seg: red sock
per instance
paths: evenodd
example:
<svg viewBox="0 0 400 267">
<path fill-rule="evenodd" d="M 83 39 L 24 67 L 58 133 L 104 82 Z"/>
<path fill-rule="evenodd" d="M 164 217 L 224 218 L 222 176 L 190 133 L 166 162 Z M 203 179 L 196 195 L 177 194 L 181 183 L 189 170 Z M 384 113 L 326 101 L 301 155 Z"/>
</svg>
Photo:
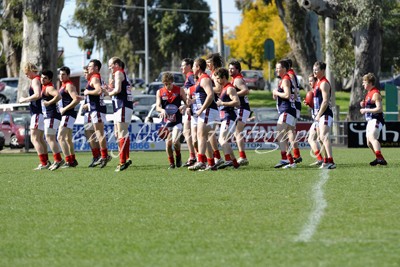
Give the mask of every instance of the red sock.
<svg viewBox="0 0 400 267">
<path fill-rule="evenodd" d="M 178 157 L 181 153 L 180 150 L 176 149 L 178 150 L 175 150 L 176 157 L 177 155 Z"/>
<path fill-rule="evenodd" d="M 195 159 L 196 158 L 195 153 L 190 153 L 190 159 Z"/>
<path fill-rule="evenodd" d="M 381 151 L 377 150 L 379 151 L 375 151 L 376 158 L 381 160 L 384 159 L 383 154 L 382 156 Z"/>
<path fill-rule="evenodd" d="M 287 159 L 288 159 L 290 164 L 293 164 L 294 162 L 292 155 L 289 153 L 287 153 Z"/>
<path fill-rule="evenodd" d="M 286 151 L 281 151 L 281 159 L 283 160 L 287 160 L 287 155 Z"/>
<path fill-rule="evenodd" d="M 168 157 L 168 159 L 170 163 L 171 164 L 175 164 L 173 155 L 172 157 Z"/>
<path fill-rule="evenodd" d="M 93 158 L 98 158 L 100 155 L 100 149 L 98 148 L 93 148 L 92 151 Z"/>
<path fill-rule="evenodd" d="M 106 159 L 108 155 L 108 151 L 107 148 L 102 149 L 104 148 L 100 149 L 101 153 L 101 157 L 104 159 Z"/>
<path fill-rule="evenodd" d="M 331 157 L 329 158 L 328 159 L 328 163 L 334 163 L 333 158 Z"/>
<path fill-rule="evenodd" d="M 234 168 L 238 168 L 240 166 L 237 161 L 235 157 L 232 161 L 233 161 L 233 164 Z"/>
<path fill-rule="evenodd" d="M 125 138 L 121 138 L 120 140 L 119 138 L 119 151 L 120 163 L 123 164 L 126 162 L 125 153 L 125 144 L 126 146 L 125 141 L 126 143 Z"/>
<path fill-rule="evenodd" d="M 55 153 L 57 154 L 53 154 L 53 158 L 55 162 L 60 162 L 62 160 L 61 155 L 60 153 Z"/>
<path fill-rule="evenodd" d="M 214 166 L 215 165 L 214 158 L 207 158 L 208 165 L 210 166 Z"/>
<path fill-rule="evenodd" d="M 75 156 L 75 155 L 76 154 L 73 154 L 71 155 L 72 159 L 71 159 L 73 163 L 76 159 Z"/>
<path fill-rule="evenodd" d="M 220 151 L 219 150 L 215 150 L 213 153 L 214 158 L 220 159 L 221 158 Z"/>
<path fill-rule="evenodd" d="M 72 163 L 71 156 L 69 155 L 65 157 L 65 161 L 69 163 Z"/>
<path fill-rule="evenodd" d="M 320 150 L 316 150 L 314 153 L 317 157 L 317 159 L 318 161 L 322 161 L 323 159 L 320 153 Z"/>
<path fill-rule="evenodd" d="M 328 158 L 325 157 L 324 159 L 324 163 L 328 163 Z"/>
<path fill-rule="evenodd" d="M 247 158 L 246 155 L 245 151 L 239 151 L 239 157 L 245 159 Z"/>
<path fill-rule="evenodd" d="M 230 154 L 226 154 L 228 155 L 225 155 L 225 161 L 231 161 L 231 157 Z"/>
<path fill-rule="evenodd" d="M 125 156 L 126 160 L 130 158 L 130 138 L 128 138 L 130 137 L 126 138 L 126 144 L 124 148 Z"/>
<path fill-rule="evenodd" d="M 294 148 L 293 150 L 294 156 L 295 158 L 299 158 L 300 156 L 300 152 L 299 148 Z"/>
<path fill-rule="evenodd" d="M 204 162 L 206 162 L 206 158 L 205 155 L 199 154 L 198 155 L 198 162 L 206 163 Z"/>
<path fill-rule="evenodd" d="M 46 156 L 49 156 L 46 154 L 39 154 L 38 157 L 39 155 L 39 159 L 41 163 L 41 165 L 47 165 L 47 161 L 48 161 L 46 158 Z"/>
</svg>

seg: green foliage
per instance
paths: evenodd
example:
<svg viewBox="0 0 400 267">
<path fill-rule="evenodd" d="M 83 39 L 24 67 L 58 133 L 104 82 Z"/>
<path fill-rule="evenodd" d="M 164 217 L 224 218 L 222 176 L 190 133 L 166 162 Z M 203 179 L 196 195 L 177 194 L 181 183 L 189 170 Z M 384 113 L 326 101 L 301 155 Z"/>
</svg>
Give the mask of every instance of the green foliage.
<svg viewBox="0 0 400 267">
<path fill-rule="evenodd" d="M 251 164 L 238 170 L 225 170 L 214 172 L 190 172 L 184 168 L 168 171 L 165 152 L 132 152 L 134 164 L 124 172 L 114 173 L 115 159 L 106 168 L 90 170 L 83 165 L 90 163 L 91 155 L 87 153 L 77 153 L 78 168 L 36 172 L 32 170 L 37 162 L 37 154 L 1 154 L 0 186 L 0 256 L 0 266 L 233 266 L 397 266 L 400 260 L 399 231 L 400 180 L 399 178 L 398 149 L 382 149 L 389 164 L 387 167 L 370 167 L 367 163 L 375 157 L 369 149 L 350 149 L 334 147 L 333 153 L 338 166 L 336 170 L 326 172 L 307 166 L 314 160 L 307 149 L 301 150 L 303 161 L 294 171 L 271 168 L 281 158 L 278 151 L 261 154 L 251 150 L 246 151 Z M 309 242 L 297 242 L 296 238 L 308 222 L 310 216 L 324 199 L 327 205 L 320 213 L 321 218 Z M 326 183 L 316 189 L 324 178 Z M 314 197 L 320 192 L 320 198 Z"/>
<path fill-rule="evenodd" d="M 383 9 L 383 19 L 382 23 L 383 33 L 382 53 L 381 72 L 386 73 L 390 73 L 392 70 L 392 66 L 394 66 L 394 73 L 400 73 L 400 34 L 399 36 L 400 28 L 400 3 L 397 1 L 385 1 L 386 6 Z"/>
<path fill-rule="evenodd" d="M 195 57 L 199 54 L 212 36 L 210 17 L 210 13 L 202 13 L 182 12 L 177 10 L 202 10 L 209 11 L 209 6 L 203 0 L 187 1 L 180 3 L 170 0 L 148 0 L 148 21 L 151 68 L 155 74 L 173 58 Z M 144 9 L 140 8 L 142 3 L 138 5 L 130 1 L 121 0 L 117 1 L 97 0 L 78 0 L 74 17 L 77 24 L 85 30 L 88 39 L 94 40 L 96 47 L 103 47 L 105 59 L 115 55 L 122 57 L 128 67 L 139 63 L 139 56 L 134 53 L 138 50 L 144 50 Z"/>
<path fill-rule="evenodd" d="M 391 65 L 387 63 L 393 59 L 391 52 L 398 51 L 399 45 L 395 40 L 400 40 L 398 36 L 398 24 L 400 21 L 393 12 L 393 8 L 399 9 L 399 4 L 397 1 L 385 0 L 348 0 L 340 2 L 341 10 L 337 16 L 338 18 L 335 24 L 335 28 L 330 38 L 332 40 L 328 45 L 333 54 L 331 67 L 337 78 L 345 78 L 351 76 L 353 72 L 355 59 L 354 54 L 354 32 L 375 20 L 382 22 L 384 31 L 383 40 L 383 56 L 388 55 L 382 58 L 382 69 L 387 70 Z M 388 31 L 384 30 L 388 27 Z"/>
<path fill-rule="evenodd" d="M 257 0 L 248 5 L 243 11 L 242 15 L 243 19 L 241 24 L 235 28 L 234 35 L 230 36 L 225 36 L 226 44 L 230 46 L 231 50 L 231 57 L 241 60 L 243 69 L 267 69 L 267 62 L 264 58 L 264 43 L 267 38 L 274 40 L 275 46 L 275 58 L 283 58 L 289 51 L 289 47 L 286 41 L 286 33 L 277 11 L 275 4 L 271 5 L 266 5 L 262 0 Z"/>
<path fill-rule="evenodd" d="M 23 30 L 22 13 L 22 0 L 13 0 L 9 2 L 9 8 L 6 14 L 4 9 L 2 12 L 2 16 L 0 19 L 0 30 L 6 30 L 10 33 L 8 37 L 9 37 L 14 45 L 22 47 L 22 34 Z"/>
</svg>

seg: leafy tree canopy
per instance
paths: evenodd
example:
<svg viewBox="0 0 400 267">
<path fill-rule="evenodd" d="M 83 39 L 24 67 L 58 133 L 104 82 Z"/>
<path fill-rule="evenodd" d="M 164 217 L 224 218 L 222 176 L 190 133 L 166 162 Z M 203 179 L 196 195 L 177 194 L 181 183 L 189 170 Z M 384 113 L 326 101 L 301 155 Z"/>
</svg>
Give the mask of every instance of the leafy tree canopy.
<svg viewBox="0 0 400 267">
<path fill-rule="evenodd" d="M 278 15 L 278 12 L 275 4 L 269 5 L 260 0 L 256 0 L 251 5 L 247 5 L 242 14 L 242 23 L 236 27 L 233 37 L 232 35 L 225 43 L 231 47 L 231 56 L 240 60 L 244 63 L 244 68 L 257 69 L 267 69 L 263 66 L 267 63 L 264 59 L 264 43 L 267 38 L 274 40 L 275 46 L 275 58 L 284 58 L 290 50 L 288 43 L 286 41 L 286 33 L 283 25 Z"/>
<path fill-rule="evenodd" d="M 176 58 L 180 60 L 185 57 L 195 57 L 202 52 L 212 35 L 210 13 L 210 7 L 202 0 L 176 2 L 171 0 L 148 0 L 148 18 L 149 42 L 151 61 L 151 67 L 154 76 L 164 66 Z M 77 0 L 77 7 L 74 17 L 78 25 L 84 29 L 89 40 L 93 40 L 96 45 L 104 50 L 105 59 L 114 56 L 121 56 L 129 66 L 139 62 L 139 56 L 134 52 L 138 50 L 144 50 L 144 14 L 143 1 L 123 0 Z M 88 42 L 83 41 L 81 47 L 85 49 Z"/>
</svg>

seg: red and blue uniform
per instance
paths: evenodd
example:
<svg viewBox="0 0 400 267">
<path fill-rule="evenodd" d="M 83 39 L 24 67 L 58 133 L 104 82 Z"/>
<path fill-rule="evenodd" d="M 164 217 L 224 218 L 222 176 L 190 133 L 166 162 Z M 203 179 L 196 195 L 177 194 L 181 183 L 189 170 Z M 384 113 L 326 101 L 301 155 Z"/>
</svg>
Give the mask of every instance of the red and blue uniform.
<svg viewBox="0 0 400 267">
<path fill-rule="evenodd" d="M 61 116 L 57 103 L 44 107 L 44 118 L 54 118 L 60 120 L 61 120 Z M 54 97 L 46 93 L 47 86 L 48 87 L 53 87 L 55 86 L 51 83 L 50 83 L 46 85 L 42 85 L 42 99 L 45 101 L 51 101 L 53 98 Z"/>
<path fill-rule="evenodd" d="M 294 78 L 292 80 L 291 78 L 292 84 L 293 84 L 297 94 L 297 98 L 295 100 L 295 106 L 297 110 L 301 111 L 302 106 L 301 101 L 300 92 L 300 88 L 298 80 L 296 74 L 293 69 L 289 69 L 291 70 L 288 70 L 287 74 L 292 74 Z"/>
<path fill-rule="evenodd" d="M 62 107 L 65 107 L 69 105 L 73 100 L 71 96 L 67 90 L 66 91 L 66 86 L 69 84 L 73 85 L 74 84 L 70 81 L 65 81 L 67 82 L 63 82 L 59 90 L 59 92 L 62 98 L 61 101 Z M 68 110 L 62 115 L 66 116 L 70 116 L 74 118 L 78 117 L 77 116 L 77 112 L 73 108 Z"/>
<path fill-rule="evenodd" d="M 102 92 L 100 95 L 88 95 L 89 97 L 89 108 L 90 112 L 98 112 L 106 114 L 106 106 L 104 102 L 104 97 Z M 100 74 L 96 73 L 93 73 L 91 77 L 86 89 L 90 91 L 92 91 L 96 89 L 90 85 L 92 83 L 90 82 L 93 78 L 97 78 L 102 82 Z"/>
<path fill-rule="evenodd" d="M 186 74 L 186 79 L 184 84 L 184 88 L 187 90 L 188 89 L 192 86 L 195 85 L 194 77 L 194 73 L 192 72 L 190 72 Z"/>
<path fill-rule="evenodd" d="M 243 96 L 239 96 L 240 104 L 239 109 L 242 109 L 250 111 L 250 107 L 248 97 L 247 95 Z M 242 74 L 238 74 L 234 76 L 232 76 L 232 84 L 234 84 L 235 80 L 238 79 L 238 80 L 241 79 L 244 83 L 244 80 Z M 238 93 L 240 91 L 237 87 L 236 89 Z"/>
<path fill-rule="evenodd" d="M 235 121 L 237 117 L 235 110 L 235 108 L 230 106 L 220 106 L 219 108 L 221 121 L 222 120 L 233 121 Z M 220 100 L 223 102 L 228 102 L 233 101 L 227 93 L 228 88 L 235 88 L 231 83 L 227 83 L 223 88 L 220 94 Z"/>
<path fill-rule="evenodd" d="M 279 114 L 286 113 L 292 115 L 295 119 L 296 115 L 296 110 L 294 100 L 294 88 L 289 75 L 285 73 L 285 75 L 279 83 L 278 86 L 278 92 L 282 93 L 285 91 L 284 90 L 281 85 L 284 80 L 288 80 L 290 84 L 290 94 L 289 99 L 285 99 L 278 96 L 277 99 L 277 109 Z"/>
<path fill-rule="evenodd" d="M 42 114 L 42 104 L 41 106 L 42 99 L 40 98 L 36 100 L 30 102 L 30 111 L 31 115 L 36 114 Z M 29 91 L 29 96 L 30 96 L 34 95 L 34 91 L 31 84 Z M 32 81 L 36 79 L 40 81 L 40 76 L 35 76 L 32 80 Z"/>
<path fill-rule="evenodd" d="M 133 109 L 133 98 L 131 90 L 131 86 L 126 77 L 125 71 L 121 70 L 120 70 L 123 74 L 124 75 L 124 79 L 121 86 L 121 91 L 112 98 L 113 102 L 114 112 L 122 108 L 126 108 Z"/>
<path fill-rule="evenodd" d="M 203 78 L 210 78 L 208 74 L 204 73 L 198 78 L 195 89 L 195 97 L 197 108 L 197 110 L 199 110 L 205 102 L 206 98 L 207 98 L 207 94 L 205 91 L 203 87 L 201 87 L 200 83 Z M 216 104 L 213 100 L 208 108 L 214 109 L 216 110 L 218 109 Z"/>
<path fill-rule="evenodd" d="M 374 100 L 372 100 L 373 95 L 376 93 L 380 95 L 380 91 L 375 87 L 371 89 L 367 94 L 364 101 L 365 103 L 365 108 L 372 109 L 376 108 L 376 105 Z M 381 113 L 365 113 L 365 117 L 367 121 L 374 119 L 375 119 L 383 125 L 385 124 L 384 116 L 383 112 L 379 112 Z"/>
<path fill-rule="evenodd" d="M 325 82 L 329 84 L 330 85 L 329 81 L 325 78 L 327 77 L 322 77 L 318 82 L 315 87 L 313 91 L 314 95 L 313 101 L 314 103 L 314 114 L 318 114 L 322 101 L 323 101 L 322 92 L 320 88 L 321 83 Z M 325 115 L 332 117 L 333 117 L 333 113 L 331 107 L 331 105 L 330 100 L 328 106 L 324 112 L 321 116 L 321 117 Z M 329 93 L 329 100 L 331 95 L 331 90 Z"/>
<path fill-rule="evenodd" d="M 182 115 L 179 109 L 180 108 L 182 99 L 180 94 L 181 88 L 175 85 L 171 85 L 173 86 L 172 90 L 169 90 L 165 87 L 161 88 L 159 92 L 159 96 L 161 99 L 161 104 L 162 108 L 166 111 L 167 116 L 164 121 L 166 123 L 166 127 L 172 127 L 174 126 L 182 123 Z"/>
</svg>

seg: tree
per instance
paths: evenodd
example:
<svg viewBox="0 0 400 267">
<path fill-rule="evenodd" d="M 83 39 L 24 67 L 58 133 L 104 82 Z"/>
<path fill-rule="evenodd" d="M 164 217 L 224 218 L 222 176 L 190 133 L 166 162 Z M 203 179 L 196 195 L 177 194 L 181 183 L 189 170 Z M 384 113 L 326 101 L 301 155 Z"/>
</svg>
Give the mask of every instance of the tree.
<svg viewBox="0 0 400 267">
<path fill-rule="evenodd" d="M 2 0 L 2 15 L 1 24 L 0 28 L 2 29 L 2 41 L 6 71 L 8 77 L 14 77 L 18 76 L 19 64 L 21 60 L 22 44 L 22 34 L 23 29 L 22 20 L 22 1 L 12 0 Z"/>
<path fill-rule="evenodd" d="M 348 119 L 351 120 L 360 120 L 362 116 L 359 111 L 359 104 L 363 97 L 362 76 L 370 71 L 379 77 L 381 60 L 382 40 L 381 16 L 383 6 L 381 0 L 348 0 L 339 2 L 334 0 L 298 0 L 299 4 L 307 9 L 315 11 L 318 15 L 337 18 L 339 22 L 348 24 L 353 38 L 354 50 L 354 56 L 355 60 L 353 73 L 354 79 L 351 92 Z"/>
<path fill-rule="evenodd" d="M 313 12 L 308 12 L 300 7 L 296 1 L 288 0 L 274 0 L 278 8 L 279 15 L 285 27 L 287 34 L 287 38 L 293 54 L 300 69 L 300 73 L 305 77 L 309 74 L 315 61 L 322 59 L 322 54 L 320 34 L 317 15 Z"/>
<path fill-rule="evenodd" d="M 23 65 L 27 62 L 35 63 L 38 67 L 53 70 L 56 74 L 56 66 L 58 54 L 57 51 L 58 32 L 60 21 L 61 13 L 64 6 L 64 0 L 53 1 L 51 0 L 23 0 L 23 12 L 22 16 L 23 26 L 23 32 L 22 37 L 23 41 L 20 71 L 19 93 L 18 99 L 21 95 L 21 89 L 27 90 L 26 89 L 29 82 L 23 72 Z"/>
<path fill-rule="evenodd" d="M 393 74 L 400 73 L 400 35 L 398 34 L 400 31 L 400 1 L 392 1 L 388 3 L 389 7 L 383 9 L 383 20 L 382 25 L 383 31 L 381 68 L 381 73 L 389 73 Z"/>
<path fill-rule="evenodd" d="M 274 40 L 275 46 L 275 54 L 278 59 L 286 56 L 289 51 L 289 47 L 287 43 L 286 34 L 284 27 L 279 18 L 277 9 L 275 5 L 267 5 L 260 0 L 259 0 L 251 5 L 247 6 L 242 15 L 242 23 L 236 27 L 233 34 L 229 34 L 225 36 L 225 43 L 230 46 L 231 54 L 234 58 L 240 59 L 249 69 L 263 69 L 265 64 L 264 55 L 264 43 L 267 38 Z"/>
<path fill-rule="evenodd" d="M 209 11 L 209 6 L 202 0 L 177 2 L 170 0 L 148 0 L 148 9 L 149 47 L 151 58 L 151 68 L 155 74 L 159 72 L 163 66 L 172 67 L 169 63 L 175 58 L 193 57 L 200 53 L 212 36 L 210 13 L 182 12 L 177 10 L 198 10 Z M 83 28 L 88 39 L 93 40 L 97 48 L 102 48 L 104 52 L 104 60 L 116 55 L 121 57 L 127 64 L 131 68 L 139 62 L 140 55 L 135 54 L 135 51 L 144 50 L 144 20 L 143 1 L 127 1 L 123 0 L 111 2 L 107 0 L 78 0 L 74 18 L 77 24 Z"/>
<path fill-rule="evenodd" d="M 278 10 L 279 16 L 286 32 L 286 38 L 298 67 L 300 68 L 300 73 L 304 76 L 308 75 L 315 61 L 322 58 L 320 35 L 318 25 L 318 16 L 313 12 L 309 12 L 301 8 L 296 1 L 288 0 L 275 0 L 275 4 Z M 236 0 L 235 3 L 238 8 L 244 11 L 251 8 L 253 1 L 243 0 Z M 266 4 L 272 4 L 274 0 L 262 0 Z"/>
</svg>

